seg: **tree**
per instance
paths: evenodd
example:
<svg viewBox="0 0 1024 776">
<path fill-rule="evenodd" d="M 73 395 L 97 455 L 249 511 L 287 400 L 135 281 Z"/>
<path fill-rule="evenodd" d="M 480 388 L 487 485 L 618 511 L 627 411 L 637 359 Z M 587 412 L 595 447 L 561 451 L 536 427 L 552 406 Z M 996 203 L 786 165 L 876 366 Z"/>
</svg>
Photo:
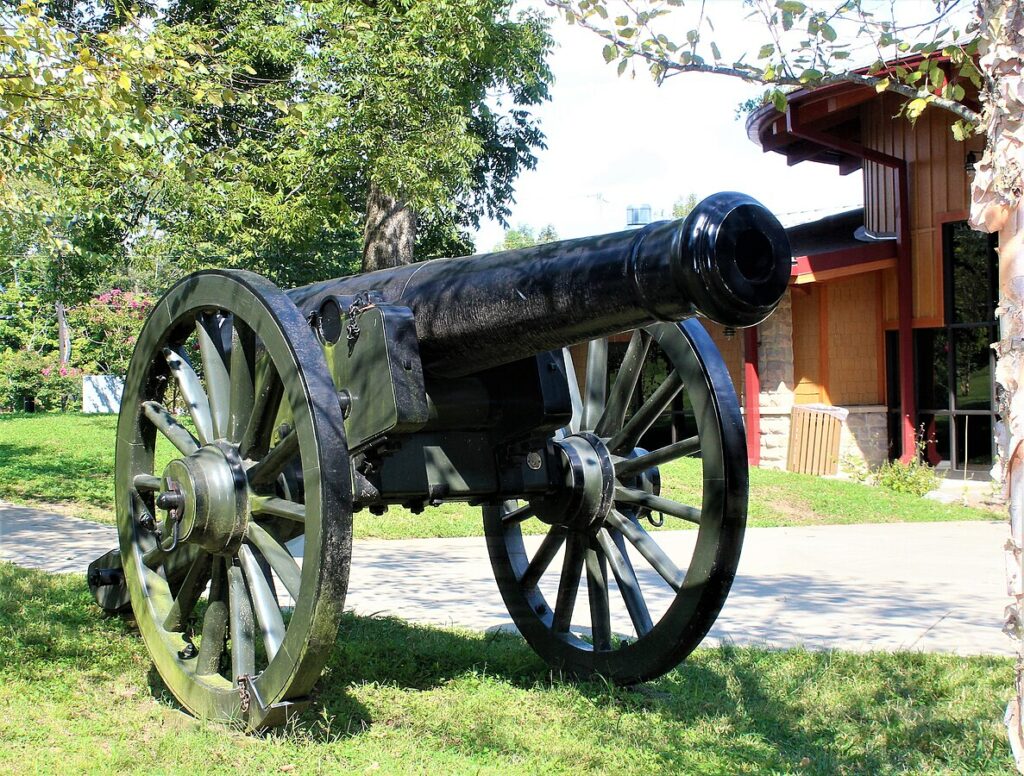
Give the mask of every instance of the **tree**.
<svg viewBox="0 0 1024 776">
<path fill-rule="evenodd" d="M 227 89 L 232 69 L 211 55 L 209 30 L 190 24 L 170 32 L 161 27 L 146 32 L 141 18 L 122 5 L 48 4 L 29 2 L 0 4 L 0 30 L 4 37 L 4 55 L 0 60 L 0 166 L 0 224 L 14 230 L 34 222 L 43 238 L 65 242 L 72 209 L 83 204 L 66 193 L 84 190 L 75 184 L 86 179 L 95 187 L 97 176 L 116 177 L 121 184 L 153 170 L 143 170 L 137 160 L 142 155 L 159 168 L 189 164 L 189 129 L 192 113 L 206 104 L 233 98 Z M 78 215 L 101 221 L 121 210 L 102 196 L 77 209 Z"/>
<path fill-rule="evenodd" d="M 696 195 L 691 192 L 685 197 L 681 197 L 677 199 L 672 208 L 672 218 L 683 218 L 696 208 L 698 201 Z"/>
<path fill-rule="evenodd" d="M 502 242 L 494 247 L 495 251 L 511 250 L 531 247 L 537 245 L 559 240 L 556 230 L 553 225 L 549 224 L 543 227 L 535 234 L 534 229 L 527 224 L 521 224 L 515 228 L 506 230 Z"/>
<path fill-rule="evenodd" d="M 25 42 L 23 60 L 34 65 L 33 82 L 57 85 L 35 99 L 36 113 L 26 116 L 35 156 L 14 162 L 3 181 L 30 181 L 36 207 L 19 208 L 41 212 L 35 252 L 49 257 L 47 285 L 77 303 L 112 285 L 161 289 L 189 271 L 208 265 L 247 267 L 285 286 L 358 270 L 363 246 L 380 238 L 379 215 L 392 205 L 414 239 L 418 258 L 472 252 L 468 231 L 484 216 L 505 219 L 517 173 L 534 166 L 543 138 L 528 108 L 547 98 L 549 38 L 545 20 L 536 12 L 514 15 L 507 0 L 471 4 L 420 2 L 284 2 L 280 0 L 176 0 L 143 23 L 137 15 L 117 12 L 118 5 L 61 3 L 9 24 L 51 30 L 71 52 L 101 50 L 78 83 L 59 64 L 80 54 L 39 59 L 36 49 L 53 50 L 34 38 Z M 43 110 L 52 103 L 64 104 L 89 91 L 85 116 Z M 380 255 L 410 258 L 412 238 Z M 110 88 L 88 91 L 102 76 Z"/>
<path fill-rule="evenodd" d="M 605 39 L 604 61 L 617 64 L 619 74 L 639 60 L 659 83 L 674 75 L 690 72 L 715 73 L 767 86 L 762 99 L 785 111 L 787 87 L 813 87 L 845 80 L 904 96 L 902 115 L 913 121 L 928 107 L 942 108 L 957 116 L 952 128 L 958 140 L 982 130 L 987 146 L 973 178 L 971 225 L 985 232 L 999 232 L 1000 340 L 995 346 L 1002 422 L 996 432 L 1011 527 L 1007 566 L 1013 602 L 1007 609 L 1006 631 L 1017 640 L 1018 650 L 1014 697 L 1007 709 L 1006 722 L 1018 770 L 1024 772 L 1024 463 L 1024 293 L 1024 87 L 1020 64 L 1024 55 L 1024 10 L 1018 0 L 935 0 L 935 17 L 921 25 L 899 25 L 893 15 L 875 15 L 865 0 L 853 0 L 818 8 L 792 0 L 747 0 L 752 12 L 763 24 L 764 40 L 754 57 L 724 55 L 712 37 L 714 29 L 705 13 L 709 4 L 700 3 L 696 17 L 683 23 L 684 37 L 674 39 L 659 29 L 660 20 L 685 2 L 676 0 L 659 3 L 624 3 L 613 18 L 606 0 L 545 0 L 563 13 L 567 21 L 590 29 Z M 871 42 L 876 55 L 866 67 L 854 67 L 852 54 L 854 40 Z M 950 20 L 973 9 L 977 16 L 965 27 L 966 39 Z M 979 90 L 981 113 L 965 102 L 967 83 Z M 913 67 L 900 63 L 900 56 L 921 54 L 921 62 Z M 936 53 L 948 58 L 949 67 L 940 67 Z"/>
<path fill-rule="evenodd" d="M 368 270 L 417 257 L 469 252 L 468 230 L 484 216 L 505 218 L 516 175 L 535 164 L 534 152 L 544 140 L 528 108 L 546 99 L 551 76 L 545 61 L 551 45 L 545 20 L 534 11 L 513 15 L 509 0 L 476 3 L 394 2 L 247 3 L 234 1 L 213 4 L 202 2 L 177 3 L 169 19 L 214 20 L 223 28 L 222 49 L 232 61 L 244 62 L 257 73 L 245 88 L 259 98 L 255 106 L 226 106 L 207 118 L 210 155 L 218 159 L 214 174 L 200 183 L 179 180 L 162 221 L 177 254 L 199 249 L 208 256 L 229 254 L 288 285 L 338 273 L 331 268 L 358 258 Z M 281 267 L 262 266 L 261 256 L 293 255 L 300 271 L 281 276 Z M 175 213 L 173 199 L 187 203 Z"/>
<path fill-rule="evenodd" d="M 864 0 L 849 0 L 820 7 L 796 0 L 745 0 L 751 15 L 763 25 L 764 40 L 750 59 L 746 51 L 727 57 L 714 39 L 709 5 L 700 2 L 697 17 L 683 21 L 688 29 L 678 43 L 659 28 L 659 21 L 685 5 L 685 0 L 623 3 L 613 17 L 606 0 L 544 0 L 561 11 L 567 21 L 584 27 L 605 38 L 604 61 L 617 64 L 620 76 L 636 61 L 644 63 L 657 83 L 684 73 L 702 72 L 721 75 L 767 86 L 761 102 L 772 102 L 780 111 L 785 109 L 787 88 L 809 88 L 845 81 L 896 93 L 908 99 L 902 109 L 908 118 L 914 119 L 929 105 L 946 109 L 959 117 L 954 129 L 963 137 L 971 133 L 981 120 L 979 114 L 963 103 L 965 81 L 980 87 L 982 78 L 975 60 L 978 38 L 963 39 L 955 24 L 970 6 L 967 0 L 934 0 L 935 16 L 924 23 L 901 25 L 895 20 L 893 7 Z M 853 63 L 854 41 L 872 42 L 875 55 L 870 63 Z M 925 55 L 919 67 L 889 66 L 890 61 L 911 54 Z M 954 78 L 930 56 L 940 51 L 954 67 Z M 891 16 L 875 12 L 875 7 L 891 10 Z"/>
</svg>

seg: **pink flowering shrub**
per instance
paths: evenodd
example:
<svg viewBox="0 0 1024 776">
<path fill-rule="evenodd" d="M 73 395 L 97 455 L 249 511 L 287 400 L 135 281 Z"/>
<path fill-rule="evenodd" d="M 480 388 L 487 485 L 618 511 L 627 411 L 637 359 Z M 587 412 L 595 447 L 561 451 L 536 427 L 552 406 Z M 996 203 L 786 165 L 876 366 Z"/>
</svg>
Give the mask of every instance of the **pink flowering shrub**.
<svg viewBox="0 0 1024 776">
<path fill-rule="evenodd" d="M 72 360 L 90 374 L 111 374 L 123 376 L 126 372 L 135 343 L 142 326 L 154 303 L 152 295 L 114 288 L 99 295 L 72 311 L 69 322 L 75 337 L 72 348 Z"/>
<path fill-rule="evenodd" d="M 0 409 L 11 411 L 31 411 L 77 409 L 81 403 L 82 369 L 59 365 L 56 353 L 42 354 L 29 350 L 0 351 Z"/>
</svg>

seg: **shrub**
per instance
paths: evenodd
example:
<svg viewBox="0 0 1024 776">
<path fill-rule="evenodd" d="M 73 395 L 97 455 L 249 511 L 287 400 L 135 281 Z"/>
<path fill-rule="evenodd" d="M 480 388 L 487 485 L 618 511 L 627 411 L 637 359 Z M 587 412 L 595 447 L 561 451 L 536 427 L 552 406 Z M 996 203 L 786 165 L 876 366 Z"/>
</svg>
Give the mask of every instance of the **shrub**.
<svg viewBox="0 0 1024 776">
<path fill-rule="evenodd" d="M 60 365 L 55 354 L 43 355 L 31 350 L 10 350 L 0 352 L 0 408 L 13 411 L 34 410 L 52 410 L 75 409 L 81 402 L 82 370 Z"/>
<path fill-rule="evenodd" d="M 154 303 L 153 296 L 114 288 L 89 300 L 71 313 L 70 324 L 75 336 L 72 349 L 73 359 L 90 374 L 104 374 L 125 375 L 140 330 Z"/>
<path fill-rule="evenodd" d="M 873 482 L 878 485 L 900 493 L 907 493 L 919 496 L 923 496 L 938 486 L 938 477 L 933 468 L 919 459 L 914 457 L 909 463 L 904 463 L 898 460 L 885 463 L 876 470 L 872 477 Z"/>
</svg>

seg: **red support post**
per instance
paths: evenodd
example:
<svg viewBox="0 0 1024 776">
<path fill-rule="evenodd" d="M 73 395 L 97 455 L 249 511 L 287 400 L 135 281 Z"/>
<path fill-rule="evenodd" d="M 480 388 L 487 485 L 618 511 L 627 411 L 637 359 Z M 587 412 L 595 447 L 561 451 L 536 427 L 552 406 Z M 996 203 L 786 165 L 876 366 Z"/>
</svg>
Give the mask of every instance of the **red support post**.
<svg viewBox="0 0 1024 776">
<path fill-rule="evenodd" d="M 743 378 L 744 412 L 748 461 L 749 466 L 758 466 L 760 461 L 760 383 L 758 359 L 758 326 L 752 326 L 744 330 L 744 371 Z"/>
</svg>

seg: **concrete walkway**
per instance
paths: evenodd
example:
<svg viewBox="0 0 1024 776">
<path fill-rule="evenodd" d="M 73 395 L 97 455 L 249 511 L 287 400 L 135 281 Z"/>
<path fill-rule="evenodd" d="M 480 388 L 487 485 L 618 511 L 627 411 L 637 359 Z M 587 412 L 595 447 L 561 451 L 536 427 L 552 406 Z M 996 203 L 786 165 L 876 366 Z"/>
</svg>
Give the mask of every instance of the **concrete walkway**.
<svg viewBox="0 0 1024 776">
<path fill-rule="evenodd" d="M 1006 600 L 1002 549 L 1007 529 L 1003 523 L 953 522 L 749 529 L 735 586 L 711 634 L 711 641 L 856 650 L 903 649 L 970 654 L 1012 654 L 1010 641 L 1000 630 Z M 479 629 L 508 628 L 511 624 L 490 572 L 483 538 L 441 540 L 361 541 L 355 544 L 347 607 L 361 614 L 388 614 L 419 622 Z M 0 504 L 0 558 L 47 571 L 82 572 L 92 559 L 116 545 L 115 529 L 54 514 Z M 651 570 L 646 574 L 637 569 L 654 618 L 670 601 L 669 590 Z M 658 540 L 670 554 L 687 551 L 696 532 L 658 533 Z M 580 597 L 580 627 L 587 627 L 585 595 Z M 613 624 L 626 619 L 620 604 L 618 616 L 613 612 Z"/>
</svg>

